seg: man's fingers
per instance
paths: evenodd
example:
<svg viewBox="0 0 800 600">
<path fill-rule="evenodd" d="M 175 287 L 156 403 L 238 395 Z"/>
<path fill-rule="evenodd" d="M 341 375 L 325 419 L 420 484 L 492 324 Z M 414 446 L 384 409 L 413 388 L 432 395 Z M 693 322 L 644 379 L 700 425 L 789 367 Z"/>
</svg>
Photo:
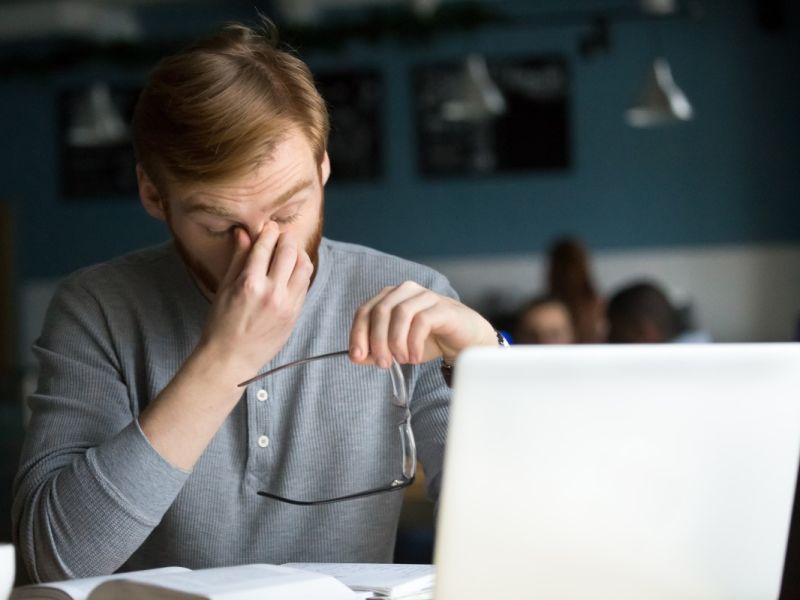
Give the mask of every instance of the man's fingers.
<svg viewBox="0 0 800 600">
<path fill-rule="evenodd" d="M 369 358 L 369 341 L 370 319 L 370 312 L 374 306 L 390 293 L 395 287 L 386 287 L 380 292 L 361 306 L 357 311 L 351 328 L 350 341 L 350 356 L 353 361 L 360 363 L 370 363 L 375 362 Z"/>
<path fill-rule="evenodd" d="M 245 278 L 253 278 L 254 281 L 262 281 L 266 276 L 275 247 L 279 237 L 279 227 L 273 222 L 269 222 L 264 227 L 254 241 L 244 266 L 242 273 Z"/>
<path fill-rule="evenodd" d="M 251 244 L 249 236 L 242 228 L 236 227 L 233 233 L 235 245 L 235 249 L 227 270 L 219 287 L 232 283 L 241 272 L 244 264 L 247 259 Z"/>
<path fill-rule="evenodd" d="M 298 245 L 294 238 L 282 233 L 279 238 L 274 250 L 272 260 L 268 270 L 267 275 L 275 286 L 283 287 L 287 285 L 297 263 L 299 251 Z"/>
<path fill-rule="evenodd" d="M 391 354 L 402 363 L 417 363 L 421 362 L 423 354 L 416 349 L 409 341 L 409 331 L 415 317 L 418 313 L 435 305 L 438 297 L 424 289 L 415 295 L 400 302 L 392 309 L 388 329 L 388 344 Z"/>
<path fill-rule="evenodd" d="M 391 321 L 396 318 L 402 320 L 404 316 L 396 317 L 395 313 L 397 307 L 409 299 L 426 290 L 416 283 L 407 281 L 394 288 L 371 308 L 369 322 L 369 353 L 381 367 L 388 368 L 391 364 L 393 353 L 389 345 L 389 332 Z M 406 361 L 406 349 L 405 344 L 398 344 L 396 348 L 400 355 L 396 357 L 402 362 Z"/>
<path fill-rule="evenodd" d="M 310 285 L 311 277 L 313 273 L 314 267 L 311 260 L 308 256 L 306 252 L 301 250 L 297 254 L 295 264 L 287 284 L 290 296 L 295 297 L 301 297 L 305 295 Z"/>
<path fill-rule="evenodd" d="M 446 321 L 449 308 L 441 303 L 436 304 L 417 313 L 411 323 L 407 337 L 409 350 L 415 358 L 415 363 L 424 362 L 431 359 L 440 354 L 440 351 L 430 334 L 441 327 Z"/>
<path fill-rule="evenodd" d="M 417 284 L 413 282 L 406 282 L 398 286 L 391 288 L 386 288 L 375 298 L 366 304 L 358 311 L 354 325 L 355 335 L 351 337 L 351 347 L 353 342 L 357 343 L 361 352 L 365 352 L 362 358 L 370 357 L 382 367 L 387 368 L 391 365 L 393 351 L 389 344 L 389 331 L 392 320 L 396 318 L 401 321 L 408 317 L 404 315 L 404 309 L 400 309 L 399 316 L 394 316 L 397 306 L 424 290 Z M 407 353 L 405 345 L 401 343 L 395 347 L 401 361 L 407 360 Z M 368 346 L 364 347 L 365 342 Z"/>
</svg>

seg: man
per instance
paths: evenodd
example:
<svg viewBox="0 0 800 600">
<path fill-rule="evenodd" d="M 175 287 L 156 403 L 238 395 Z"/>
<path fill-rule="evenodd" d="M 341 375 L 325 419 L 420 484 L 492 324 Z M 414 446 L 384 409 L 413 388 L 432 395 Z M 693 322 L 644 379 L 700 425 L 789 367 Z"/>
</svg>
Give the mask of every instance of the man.
<svg viewBox="0 0 800 600">
<path fill-rule="evenodd" d="M 439 367 L 469 345 L 498 345 L 498 337 L 486 320 L 460 303 L 444 278 L 430 269 L 365 248 L 322 239 L 323 187 L 329 176 L 327 110 L 304 63 L 276 47 L 269 25 L 264 34 L 236 24 L 158 64 L 137 104 L 133 125 L 140 195 L 146 211 L 169 226 L 172 242 L 81 271 L 65 280 L 50 305 L 42 335 L 34 348 L 42 368 L 38 389 L 30 400 L 32 418 L 15 486 L 14 535 L 29 576 L 37 582 L 175 564 L 196 568 L 253 562 L 324 561 L 390 561 L 403 494 L 390 492 L 329 504 L 299 506 L 262 496 L 258 492 L 314 501 L 342 496 L 387 484 L 399 471 L 397 410 L 388 373 L 393 357 L 404 366 L 418 456 L 424 462 L 430 497 L 438 495 L 447 420 L 448 390 Z M 239 384 L 272 367 L 339 349 L 349 349 L 349 358 L 329 359 L 284 370 L 240 388 Z"/>
</svg>

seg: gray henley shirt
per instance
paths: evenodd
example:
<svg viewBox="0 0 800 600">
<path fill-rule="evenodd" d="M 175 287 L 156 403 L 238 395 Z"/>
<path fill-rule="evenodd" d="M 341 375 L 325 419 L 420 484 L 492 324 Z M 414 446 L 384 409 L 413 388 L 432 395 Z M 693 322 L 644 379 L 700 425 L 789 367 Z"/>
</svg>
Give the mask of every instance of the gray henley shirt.
<svg viewBox="0 0 800 600">
<path fill-rule="evenodd" d="M 292 506 L 257 495 L 258 490 L 311 499 L 336 496 L 381 486 L 398 476 L 401 468 L 398 410 L 390 401 L 391 382 L 386 370 L 351 364 L 346 356 L 284 370 L 249 386 L 190 473 L 171 466 L 153 449 L 138 425 L 137 416 L 164 388 L 196 346 L 210 306 L 195 285 L 171 242 L 76 272 L 62 283 L 49 306 L 43 331 L 33 348 L 41 366 L 38 388 L 29 400 L 32 415 L 14 488 L 13 518 L 15 543 L 32 580 L 45 581 L 172 565 L 198 568 L 258 562 L 390 562 L 402 500 L 400 491 L 323 506 Z M 316 277 L 288 343 L 263 370 L 300 358 L 347 348 L 352 320 L 357 307 L 386 286 L 412 280 L 438 293 L 456 297 L 445 278 L 429 268 L 359 246 L 322 239 Z M 407 377 L 418 458 L 424 464 L 429 497 L 436 499 L 440 480 L 450 394 L 434 362 L 403 369 Z"/>
</svg>

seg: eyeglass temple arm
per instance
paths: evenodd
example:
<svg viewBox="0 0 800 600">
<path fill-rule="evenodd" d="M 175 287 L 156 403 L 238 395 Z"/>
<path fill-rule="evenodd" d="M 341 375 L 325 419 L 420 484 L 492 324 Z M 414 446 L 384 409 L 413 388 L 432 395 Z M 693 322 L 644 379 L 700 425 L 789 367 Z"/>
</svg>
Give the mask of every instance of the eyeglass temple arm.
<svg viewBox="0 0 800 600">
<path fill-rule="evenodd" d="M 310 362 L 327 358 L 340 355 L 345 355 L 349 354 L 349 350 L 342 350 L 323 354 L 294 361 L 280 366 L 257 375 L 238 384 L 238 387 L 244 387 L 258 380 L 280 371 L 284 369 Z"/>
<path fill-rule="evenodd" d="M 387 492 L 399 490 L 411 486 L 415 480 L 415 476 L 408 478 L 404 476 L 404 479 L 391 485 L 329 499 L 309 501 L 303 501 L 288 498 L 262 491 L 257 492 L 258 495 L 280 501 L 286 503 L 299 506 L 308 506 L 330 504 L 348 500 L 376 495 Z"/>
</svg>

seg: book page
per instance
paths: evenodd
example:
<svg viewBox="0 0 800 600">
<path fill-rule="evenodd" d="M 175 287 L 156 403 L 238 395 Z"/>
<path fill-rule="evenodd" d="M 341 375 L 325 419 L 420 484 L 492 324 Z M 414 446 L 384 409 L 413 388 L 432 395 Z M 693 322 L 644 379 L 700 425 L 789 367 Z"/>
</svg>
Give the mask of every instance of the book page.
<svg viewBox="0 0 800 600">
<path fill-rule="evenodd" d="M 9 600 L 85 600 L 95 588 L 106 581 L 123 578 L 128 579 L 156 579 L 162 575 L 189 571 L 182 567 L 165 567 L 155 569 L 114 574 L 105 576 L 101 576 L 22 586 L 13 590 Z"/>
<path fill-rule="evenodd" d="M 331 575 L 352 589 L 358 591 L 371 591 L 375 594 L 392 597 L 403 596 L 432 589 L 434 584 L 434 567 L 428 564 L 418 565 L 395 564 L 351 563 L 289 563 L 285 566 Z"/>
<path fill-rule="evenodd" d="M 148 582 L 134 582 L 123 580 L 110 581 L 98 587 L 90 596 L 88 600 L 113 600 L 122 597 L 132 600 L 144 599 L 189 598 L 200 598 L 210 600 L 262 600 L 268 596 L 287 600 L 353 600 L 357 597 L 348 587 L 332 577 L 321 574 L 273 565 L 255 564 L 198 570 L 168 575 Z"/>
</svg>

